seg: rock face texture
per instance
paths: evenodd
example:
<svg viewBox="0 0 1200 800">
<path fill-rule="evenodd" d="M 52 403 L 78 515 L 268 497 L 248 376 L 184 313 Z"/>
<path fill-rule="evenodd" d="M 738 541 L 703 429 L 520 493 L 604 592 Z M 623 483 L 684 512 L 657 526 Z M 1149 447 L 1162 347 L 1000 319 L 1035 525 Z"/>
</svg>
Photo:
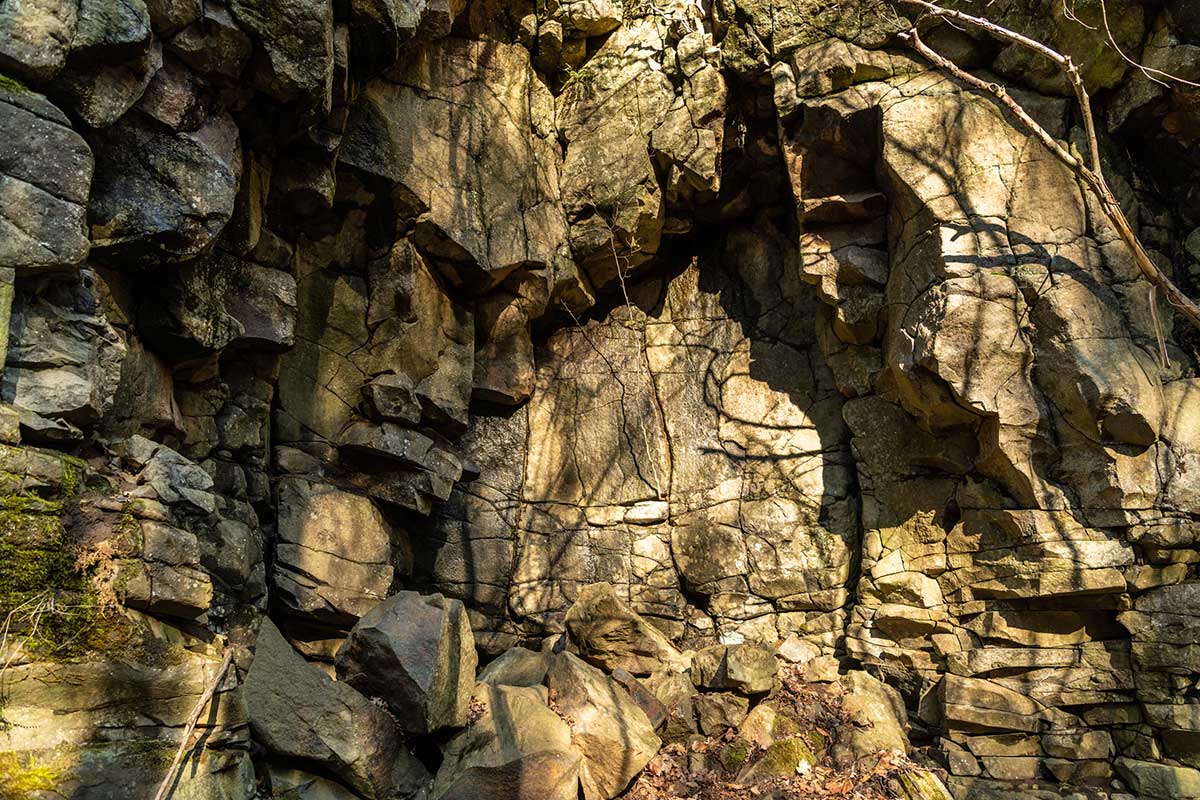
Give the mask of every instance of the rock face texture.
<svg viewBox="0 0 1200 800">
<path fill-rule="evenodd" d="M 1095 201 L 1052 154 L 991 99 L 934 70 L 905 46 L 906 4 L 801 0 L 421 0 L 16 0 L 0 4 L 0 688 L 0 798 L 151 798 L 165 777 L 177 798 L 661 798 L 739 787 L 754 798 L 820 790 L 893 798 L 1200 797 L 1200 338 L 1148 285 Z M 1200 296 L 1200 9 L 1190 0 L 1054 5 L 993 0 L 988 17 L 1069 54 L 1091 93 L 1106 176 L 1147 250 L 1193 296 Z M 1018 47 L 925 19 L 921 35 L 935 50 L 1005 90 L 1066 147 L 1086 151 L 1081 114 L 1057 68 Z M 166 771 L 183 739 L 184 767 Z"/>
</svg>

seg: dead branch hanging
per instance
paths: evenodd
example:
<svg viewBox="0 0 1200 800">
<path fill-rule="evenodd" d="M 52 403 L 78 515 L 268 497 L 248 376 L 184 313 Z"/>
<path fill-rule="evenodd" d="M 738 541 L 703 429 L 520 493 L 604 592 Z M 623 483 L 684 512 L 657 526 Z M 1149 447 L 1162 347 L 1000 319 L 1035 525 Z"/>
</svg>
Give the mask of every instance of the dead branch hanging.
<svg viewBox="0 0 1200 800">
<path fill-rule="evenodd" d="M 921 40 L 915 23 L 901 38 L 930 63 L 969 86 L 992 95 L 1036 138 L 1077 176 L 1098 201 L 1101 210 L 1131 253 L 1141 273 L 1158 291 L 1196 327 L 1200 329 L 1200 307 L 1183 292 L 1148 256 L 1103 175 L 1090 99 L 1078 70 L 1070 57 L 1056 51 L 1044 44 L 985 19 L 942 7 L 927 0 L 899 0 L 905 4 L 921 8 L 927 15 L 966 24 L 1030 50 L 1050 60 L 1062 69 L 1075 94 L 1080 107 L 1091 166 L 1084 163 L 1059 143 L 999 84 L 985 81 L 967 72 L 931 49 Z"/>
<path fill-rule="evenodd" d="M 232 662 L 235 649 L 231 646 L 226 648 L 223 659 L 214 677 L 200 697 L 187 722 L 178 748 L 168 771 L 154 796 L 154 800 L 163 800 L 167 797 L 173 780 L 183 761 L 191 735 L 205 709 L 210 703 Z"/>
</svg>

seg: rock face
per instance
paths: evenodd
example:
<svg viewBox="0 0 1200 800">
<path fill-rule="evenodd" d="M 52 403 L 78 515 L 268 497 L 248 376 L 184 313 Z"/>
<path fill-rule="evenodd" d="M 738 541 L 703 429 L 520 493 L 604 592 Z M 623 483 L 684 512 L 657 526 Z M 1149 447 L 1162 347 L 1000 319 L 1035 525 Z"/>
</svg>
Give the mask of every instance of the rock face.
<svg viewBox="0 0 1200 800">
<path fill-rule="evenodd" d="M 0 588 L 1 617 L 0 794 L 151 798 L 192 706 L 212 680 L 219 685 L 175 788 L 181 798 L 620 797 L 686 796 L 738 784 L 756 795 L 818 779 L 875 775 L 894 797 L 941 798 L 940 773 L 917 771 L 895 751 L 942 770 L 955 797 L 1194 794 L 1200 768 L 1199 386 L 1195 333 L 1147 284 L 1100 208 L 1060 161 L 985 94 L 966 90 L 906 49 L 904 4 L 802 0 L 420 0 L 10 0 L 0 3 Z M 1200 295 L 1200 29 L 1195 1 L 1038 4 L 994 0 L 980 13 L 1069 55 L 1091 93 L 1106 175 L 1149 255 L 1193 295 Z M 1015 45 L 925 20 L 923 40 L 1005 91 L 1066 147 L 1087 151 L 1074 94 L 1054 65 Z"/>
<path fill-rule="evenodd" d="M 0 84 L 0 134 L 13 143 L 0 158 L 0 200 L 4 209 L 0 222 L 0 267 L 28 272 L 67 269 L 81 264 L 87 257 L 90 245 L 85 224 L 88 195 L 93 171 L 93 157 L 86 141 L 73 130 L 67 117 L 45 98 L 16 83 Z"/>
<path fill-rule="evenodd" d="M 636 614 L 629 606 L 618 598 L 609 584 L 594 584 L 583 588 L 565 618 L 566 626 L 571 637 L 579 644 L 581 652 L 585 657 L 608 670 L 622 669 L 636 675 L 648 674 L 663 665 L 681 664 L 683 657 L 663 634 Z"/>
<path fill-rule="evenodd" d="M 296 611 L 312 617 L 336 622 L 356 619 L 367 613 L 386 597 L 394 578 L 390 527 L 370 499 L 297 478 L 287 478 L 279 483 L 279 518 L 274 581 L 281 598 Z"/>
<path fill-rule="evenodd" d="M 558 188 L 561 157 L 554 142 L 553 99 L 532 72 L 527 51 L 518 46 L 451 39 L 425 48 L 409 69 L 398 68 L 368 86 L 352 110 L 340 159 L 348 164 L 388 179 L 401 187 L 412 212 L 418 215 L 414 235 L 418 247 L 447 265 L 452 280 L 488 290 L 519 267 L 542 272 L 543 293 L 572 268 L 565 244 L 566 229 Z M 476 98 L 472 103 L 459 102 L 463 96 Z"/>
</svg>

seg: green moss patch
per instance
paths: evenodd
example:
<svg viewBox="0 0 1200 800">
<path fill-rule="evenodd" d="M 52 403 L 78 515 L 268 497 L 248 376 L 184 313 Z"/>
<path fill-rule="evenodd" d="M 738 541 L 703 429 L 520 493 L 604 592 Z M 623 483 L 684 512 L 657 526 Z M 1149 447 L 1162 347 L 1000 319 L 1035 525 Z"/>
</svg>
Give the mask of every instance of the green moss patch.
<svg viewBox="0 0 1200 800">
<path fill-rule="evenodd" d="M 59 757 L 41 757 L 31 754 L 6 751 L 0 753 L 0 800 L 35 800 L 44 796 L 41 792 L 51 792 L 57 789 L 65 766 Z"/>
<path fill-rule="evenodd" d="M 7 619 L 9 636 L 22 643 L 30 653 L 47 657 L 64 657 L 76 654 L 84 647 L 99 621 L 100 612 L 90 582 L 76 567 L 76 552 L 63 524 L 63 504 L 28 494 L 15 494 L 0 497 L 0 617 Z"/>
<path fill-rule="evenodd" d="M 28 93 L 31 91 L 20 82 L 7 76 L 0 74 L 0 89 L 7 90 L 16 93 Z"/>
</svg>

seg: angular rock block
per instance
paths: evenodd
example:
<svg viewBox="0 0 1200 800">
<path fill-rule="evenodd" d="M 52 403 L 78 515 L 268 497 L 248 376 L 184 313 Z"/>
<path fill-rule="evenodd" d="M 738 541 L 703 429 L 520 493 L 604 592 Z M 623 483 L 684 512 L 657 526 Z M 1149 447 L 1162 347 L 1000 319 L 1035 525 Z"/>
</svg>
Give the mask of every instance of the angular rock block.
<svg viewBox="0 0 1200 800">
<path fill-rule="evenodd" d="M 369 696 L 381 698 L 393 710 L 402 729 L 414 733 L 426 733 L 465 725 L 478 659 L 466 610 L 460 601 L 446 598 L 439 594 L 426 595 L 404 590 L 382 602 L 360 619 L 337 654 L 336 664 L 339 678 Z"/>
<path fill-rule="evenodd" d="M 620 794 L 656 753 L 661 743 L 645 713 L 619 683 L 570 653 L 555 654 L 545 680 L 559 712 L 572 721 L 573 742 L 584 756 L 581 777 L 584 796 L 590 800 L 610 800 Z"/>
<path fill-rule="evenodd" d="M 620 668 L 634 675 L 646 675 L 665 666 L 682 666 L 685 660 L 667 637 L 637 614 L 617 596 L 610 584 L 600 583 L 584 587 L 566 616 L 567 631 L 584 658 L 610 671 Z"/>
<path fill-rule="evenodd" d="M 390 715 L 344 683 L 337 682 L 306 661 L 289 644 L 270 620 L 264 620 L 256 643 L 254 660 L 245 683 L 246 700 L 255 739 L 274 755 L 306 761 L 329 770 L 366 797 L 378 800 L 413 797 L 428 782 L 428 773 L 402 743 L 401 734 Z"/>
<path fill-rule="evenodd" d="M 480 716 L 446 745 L 442 764 L 431 790 L 432 800 L 499 800 L 577 800 L 583 758 L 572 742 L 572 731 L 561 717 L 549 708 L 547 689 L 542 686 L 519 687 L 479 684 L 473 696 L 481 711 Z"/>
</svg>

